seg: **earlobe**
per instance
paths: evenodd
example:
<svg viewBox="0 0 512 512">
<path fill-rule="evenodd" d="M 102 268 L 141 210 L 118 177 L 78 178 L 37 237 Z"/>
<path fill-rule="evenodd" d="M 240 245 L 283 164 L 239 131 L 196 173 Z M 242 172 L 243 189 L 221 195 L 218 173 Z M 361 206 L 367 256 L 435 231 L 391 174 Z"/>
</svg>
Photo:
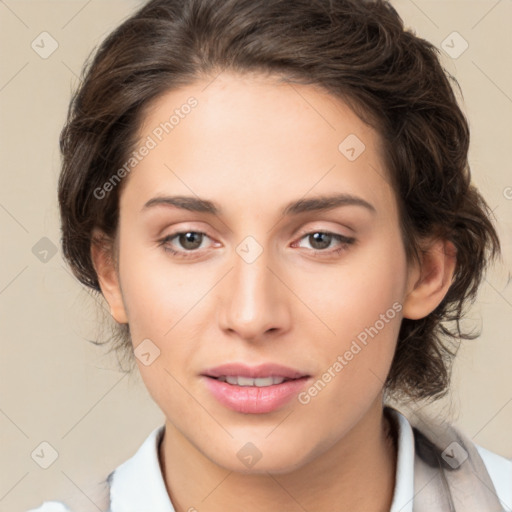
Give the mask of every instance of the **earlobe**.
<svg viewBox="0 0 512 512">
<path fill-rule="evenodd" d="M 96 229 L 92 232 L 91 243 L 91 258 L 98 277 L 98 281 L 103 295 L 109 306 L 112 317 L 119 323 L 123 324 L 128 323 L 127 316 L 115 263 L 113 242 L 100 230 Z"/>
<path fill-rule="evenodd" d="M 407 294 L 403 306 L 403 317 L 410 319 L 420 319 L 425 317 L 433 311 L 443 300 L 451 286 L 456 264 L 456 249 L 452 242 L 445 240 L 437 239 L 422 253 L 420 262 L 411 269 L 407 286 Z"/>
</svg>

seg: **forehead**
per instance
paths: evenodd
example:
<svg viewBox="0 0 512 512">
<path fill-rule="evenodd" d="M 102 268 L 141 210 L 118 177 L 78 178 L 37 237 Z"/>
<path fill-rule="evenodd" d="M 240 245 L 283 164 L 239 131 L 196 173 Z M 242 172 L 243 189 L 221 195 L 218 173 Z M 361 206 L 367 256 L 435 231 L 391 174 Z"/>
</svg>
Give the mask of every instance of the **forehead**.
<svg viewBox="0 0 512 512">
<path fill-rule="evenodd" d="M 370 203 L 394 202 L 394 196 L 389 186 L 381 155 L 381 139 L 377 132 L 365 123 L 341 100 L 314 86 L 282 83 L 273 78 L 222 73 L 217 78 L 198 82 L 164 94 L 152 102 L 139 129 L 139 147 L 146 145 L 151 148 L 130 173 L 124 200 L 148 200 L 149 196 L 168 193 L 214 198 L 259 210 L 279 201 L 275 208 L 298 197 L 338 192 L 361 196 Z"/>
</svg>

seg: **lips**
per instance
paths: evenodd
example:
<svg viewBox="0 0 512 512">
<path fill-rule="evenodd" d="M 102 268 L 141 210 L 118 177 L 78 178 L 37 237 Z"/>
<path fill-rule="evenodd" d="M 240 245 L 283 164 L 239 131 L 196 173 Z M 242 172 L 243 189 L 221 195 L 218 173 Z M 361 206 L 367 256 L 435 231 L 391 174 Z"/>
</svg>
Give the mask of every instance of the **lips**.
<svg viewBox="0 0 512 512">
<path fill-rule="evenodd" d="M 228 408 L 237 412 L 248 414 L 255 414 L 268 413 L 278 409 L 285 405 L 297 394 L 303 389 L 310 376 L 298 370 L 280 365 L 274 364 L 264 364 L 257 366 L 248 366 L 243 364 L 231 363 L 208 369 L 202 374 L 206 387 L 219 403 Z"/>
</svg>

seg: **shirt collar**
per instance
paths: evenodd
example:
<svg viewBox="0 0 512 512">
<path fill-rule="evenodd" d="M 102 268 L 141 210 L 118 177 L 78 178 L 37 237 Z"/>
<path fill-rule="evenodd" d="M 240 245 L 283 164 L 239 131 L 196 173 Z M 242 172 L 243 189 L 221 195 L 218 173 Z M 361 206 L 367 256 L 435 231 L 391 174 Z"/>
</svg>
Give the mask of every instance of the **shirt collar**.
<svg viewBox="0 0 512 512">
<path fill-rule="evenodd" d="M 110 485 L 111 512 L 139 512 L 143 510 L 150 510 L 154 512 L 175 512 L 167 492 L 160 465 L 158 455 L 159 444 L 164 432 L 165 424 L 154 429 L 132 457 L 116 468 L 109 477 Z M 412 428 L 408 420 L 397 410 L 390 408 L 390 415 L 394 419 L 398 440 L 397 466 L 394 492 L 390 512 L 412 512 L 414 492 L 414 440 Z"/>
<path fill-rule="evenodd" d="M 167 492 L 158 457 L 158 448 L 165 429 L 165 424 L 154 429 L 132 457 L 117 467 L 109 477 L 110 485 L 110 512 L 139 512 L 143 510 L 154 512 L 175 512 Z"/>
<path fill-rule="evenodd" d="M 413 512 L 414 485 L 414 459 L 415 453 L 414 436 L 412 428 L 407 418 L 395 409 L 389 408 L 390 415 L 394 421 L 397 432 L 398 443 L 396 474 L 394 492 L 390 512 Z"/>
</svg>

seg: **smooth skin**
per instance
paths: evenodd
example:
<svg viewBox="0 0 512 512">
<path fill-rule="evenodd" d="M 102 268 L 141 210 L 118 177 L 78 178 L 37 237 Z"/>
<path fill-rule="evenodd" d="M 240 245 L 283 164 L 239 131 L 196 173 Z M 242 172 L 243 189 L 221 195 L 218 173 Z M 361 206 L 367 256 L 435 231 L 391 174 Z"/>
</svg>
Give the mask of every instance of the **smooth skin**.
<svg viewBox="0 0 512 512">
<path fill-rule="evenodd" d="M 396 452 L 386 431 L 389 425 L 382 408 L 383 385 L 391 365 L 402 317 L 417 319 L 428 315 L 443 299 L 451 283 L 455 264 L 454 245 L 442 240 L 427 240 L 421 262 L 407 262 L 400 229 L 396 198 L 383 165 L 380 136 L 339 99 L 312 85 L 282 84 L 274 77 L 223 72 L 215 79 L 202 80 L 157 98 L 139 130 L 141 142 L 192 95 L 199 103 L 127 176 L 121 192 L 119 229 L 112 252 L 93 244 L 91 251 L 103 294 L 117 323 L 129 323 L 134 348 L 148 338 L 160 349 L 160 356 L 148 367 L 137 360 L 142 379 L 167 420 L 159 455 L 167 489 L 177 512 L 202 511 L 388 511 L 395 486 Z M 209 393 L 201 373 L 207 368 L 233 361 L 254 365 L 271 362 L 293 367 L 311 376 L 309 385 L 319 379 L 365 328 L 372 325 L 397 301 L 403 308 L 306 406 L 294 399 L 273 413 L 243 414 L 224 407 Z M 375 210 L 354 203 L 330 209 L 283 216 L 282 209 L 291 201 L 344 193 L 370 203 Z M 218 214 L 191 211 L 164 204 L 144 207 L 153 197 L 188 196 L 213 201 L 222 211 Z M 360 156 L 351 162 L 337 147 L 351 133 L 366 145 Z M 236 249 L 249 235 L 256 240 L 263 252 L 248 264 Z M 236 454 L 249 441 L 263 454 L 254 466 L 247 468 Z M 355 239 L 351 244 L 343 244 L 335 237 L 315 241 L 313 234 L 321 231 Z M 199 233 L 190 243 L 176 232 Z"/>
</svg>

